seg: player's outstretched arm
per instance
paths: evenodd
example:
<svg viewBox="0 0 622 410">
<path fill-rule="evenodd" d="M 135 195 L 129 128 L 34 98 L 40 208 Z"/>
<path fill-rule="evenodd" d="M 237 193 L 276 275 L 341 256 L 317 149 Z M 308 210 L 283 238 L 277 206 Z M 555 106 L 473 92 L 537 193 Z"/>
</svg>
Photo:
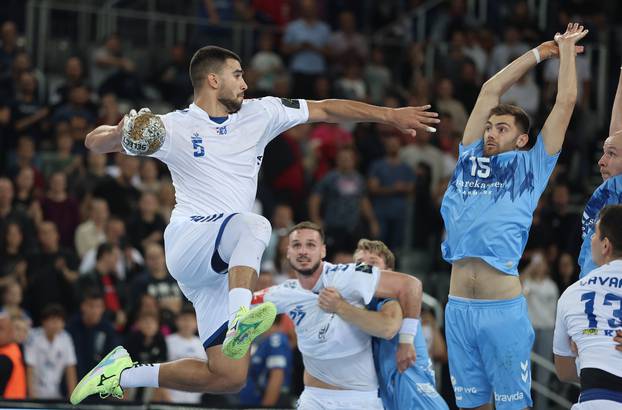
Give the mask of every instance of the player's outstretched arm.
<svg viewBox="0 0 622 410">
<path fill-rule="evenodd" d="M 434 112 L 426 111 L 432 106 L 428 105 L 417 107 L 389 108 L 376 106 L 356 101 L 335 99 L 329 99 L 318 101 L 308 101 L 309 117 L 308 122 L 327 122 L 331 123 L 344 122 L 373 122 L 391 125 L 412 136 L 416 136 L 416 130 L 426 130 L 432 132 L 436 131 L 432 125 L 439 123 L 438 114 Z"/>
<path fill-rule="evenodd" d="M 326 312 L 335 313 L 345 321 L 356 326 L 366 333 L 379 338 L 390 339 L 396 335 L 400 328 L 402 321 L 402 312 L 398 303 L 386 302 L 381 311 L 371 311 L 361 307 L 355 306 L 346 301 L 335 288 L 325 288 L 320 291 L 318 302 L 319 306 Z"/>
<path fill-rule="evenodd" d="M 583 26 L 576 23 L 569 23 L 565 34 L 555 34 L 555 42 L 558 44 L 560 56 L 560 66 L 558 78 L 558 89 L 555 103 L 552 110 L 544 124 L 542 131 L 542 136 L 546 151 L 550 156 L 560 151 L 563 143 L 568 125 L 573 112 L 577 97 L 576 57 L 577 51 L 575 45 L 580 40 L 588 33 L 588 30 L 584 30 Z"/>
<path fill-rule="evenodd" d="M 619 80 L 613 104 L 610 124 L 609 135 L 613 135 L 618 132 L 622 130 L 622 67 L 620 67 L 620 73 Z"/>
<path fill-rule="evenodd" d="M 484 83 L 481 89 L 474 107 L 467 122 L 463 135 L 462 144 L 466 146 L 482 138 L 487 120 L 491 109 L 498 105 L 501 96 L 529 70 L 541 61 L 558 56 L 559 52 L 557 44 L 553 41 L 547 41 L 520 56 Z"/>
<path fill-rule="evenodd" d="M 115 126 L 103 125 L 96 128 L 88 134 L 85 139 L 85 146 L 90 150 L 96 152 L 94 153 L 102 154 L 114 152 L 122 152 L 121 137 L 125 117 Z"/>
</svg>

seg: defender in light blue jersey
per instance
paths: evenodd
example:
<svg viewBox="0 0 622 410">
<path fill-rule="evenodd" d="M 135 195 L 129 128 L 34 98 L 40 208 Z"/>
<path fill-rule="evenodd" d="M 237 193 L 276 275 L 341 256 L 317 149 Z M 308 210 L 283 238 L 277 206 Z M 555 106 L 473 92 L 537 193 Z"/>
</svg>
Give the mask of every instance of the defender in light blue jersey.
<svg viewBox="0 0 622 410">
<path fill-rule="evenodd" d="M 605 141 L 603 147 L 603 154 L 598 163 L 602 177 L 604 182 L 596 189 L 587 203 L 582 216 L 582 244 L 578 262 L 581 269 L 580 278 L 582 278 L 597 267 L 591 256 L 591 236 L 594 232 L 595 220 L 599 212 L 605 205 L 622 204 L 622 166 L 622 71 L 621 71 L 612 110 L 609 131 L 609 136 Z"/>
<path fill-rule="evenodd" d="M 375 367 L 378 379 L 380 397 L 386 410 L 410 409 L 419 410 L 447 410 L 448 406 L 436 390 L 434 373 L 428 352 L 424 335 L 421 329 L 421 323 L 418 323 L 413 342 L 401 343 L 400 336 L 396 335 L 402 323 L 402 312 L 400 306 L 395 299 L 385 299 L 375 298 L 366 306 L 367 310 L 348 304 L 337 292 L 330 295 L 319 295 L 345 320 L 355 324 L 365 323 L 364 331 L 372 335 L 372 345 Z M 393 254 L 383 242 L 360 239 L 354 255 L 355 262 L 390 270 L 394 269 L 395 259 Z M 400 359 L 414 349 L 416 354 L 416 362 L 406 367 L 402 366 Z"/>
<path fill-rule="evenodd" d="M 493 399 L 497 409 L 523 409 L 532 406 L 530 394 L 531 383 L 530 356 L 534 335 L 518 275 L 517 267 L 528 237 L 534 210 L 555 166 L 576 101 L 577 91 L 575 55 L 583 49 L 575 44 L 588 33 L 577 23 L 569 24 L 565 33 L 556 35 L 554 41 L 545 42 L 516 59 L 484 84 L 465 128 L 457 165 L 442 202 L 441 210 L 447 233 L 442 249 L 443 258 L 452 264 L 449 300 L 446 309 L 446 333 L 451 379 L 459 408 L 489 409 Z M 500 96 L 540 60 L 560 56 L 560 67 L 556 102 L 532 148 L 526 149 L 529 139 L 529 117 L 520 107 L 499 103 Z"/>
</svg>

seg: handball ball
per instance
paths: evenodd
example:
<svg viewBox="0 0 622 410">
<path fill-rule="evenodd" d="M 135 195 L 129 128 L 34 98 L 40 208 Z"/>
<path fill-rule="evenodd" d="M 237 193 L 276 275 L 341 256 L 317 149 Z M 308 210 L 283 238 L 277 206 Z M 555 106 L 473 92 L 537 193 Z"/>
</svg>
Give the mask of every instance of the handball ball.
<svg viewBox="0 0 622 410">
<path fill-rule="evenodd" d="M 159 150 L 163 143 L 166 135 L 166 131 L 163 123 L 160 117 L 152 113 L 147 109 L 142 109 L 137 113 L 133 110 L 125 119 L 123 129 L 121 142 L 124 149 L 129 153 L 133 155 L 150 155 Z"/>
</svg>

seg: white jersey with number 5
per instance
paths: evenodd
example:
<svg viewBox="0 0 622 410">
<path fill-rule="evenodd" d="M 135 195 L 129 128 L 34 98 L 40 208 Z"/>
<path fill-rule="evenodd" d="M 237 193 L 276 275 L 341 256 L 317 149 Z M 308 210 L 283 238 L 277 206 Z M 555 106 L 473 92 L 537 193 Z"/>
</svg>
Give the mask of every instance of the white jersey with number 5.
<svg viewBox="0 0 622 410">
<path fill-rule="evenodd" d="M 563 293 L 558 302 L 553 351 L 558 356 L 575 356 L 571 349 L 570 340 L 575 342 L 578 348 L 579 364 L 580 368 L 597 368 L 618 376 L 622 376 L 622 354 L 615 349 L 615 343 L 613 339 L 616 329 L 622 329 L 622 260 L 615 260 L 592 271 L 587 275 L 573 284 Z"/>
<path fill-rule="evenodd" d="M 296 279 L 286 281 L 278 286 L 274 286 L 256 294 L 255 302 L 269 301 L 275 304 L 279 313 L 287 313 L 294 323 L 298 341 L 298 346 L 302 354 L 306 370 L 315 377 L 327 383 L 347 389 L 360 390 L 368 390 L 377 389 L 377 381 L 373 363 L 371 344 L 371 337 L 355 326 L 343 320 L 337 315 L 323 311 L 318 304 L 318 294 L 321 289 L 328 287 L 335 287 L 344 299 L 353 304 L 361 307 L 370 302 L 374 294 L 381 272 L 375 267 L 363 264 L 344 264 L 334 265 L 324 261 L 323 270 L 313 290 L 305 290 Z"/>
<path fill-rule="evenodd" d="M 245 100 L 237 113 L 232 114 L 222 123 L 214 122 L 207 113 L 195 104 L 191 104 L 187 109 L 172 112 L 161 116 L 166 129 L 166 138 L 161 148 L 151 156 L 159 159 L 167 165 L 171 173 L 176 195 L 176 205 L 171 217 L 182 217 L 251 211 L 255 198 L 258 174 L 266 145 L 274 138 L 285 131 L 308 120 L 308 108 L 305 100 L 292 100 L 273 97 Z"/>
</svg>

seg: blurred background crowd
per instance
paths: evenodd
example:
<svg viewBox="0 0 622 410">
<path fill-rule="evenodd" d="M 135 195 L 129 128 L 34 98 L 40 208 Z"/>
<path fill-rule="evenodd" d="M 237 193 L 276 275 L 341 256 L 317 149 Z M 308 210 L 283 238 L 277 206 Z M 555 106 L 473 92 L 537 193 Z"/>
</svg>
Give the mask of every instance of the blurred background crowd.
<svg viewBox="0 0 622 410">
<path fill-rule="evenodd" d="M 99 2 L 6 0 L 0 7 L 0 299 L 10 323 L 1 322 L 0 347 L 14 341 L 23 347 L 29 398 L 59 399 L 112 348 L 122 342 L 137 362 L 158 362 L 190 355 L 204 356 L 192 310 L 166 268 L 161 238 L 176 199 L 167 169 L 155 159 L 89 153 L 82 144 L 87 133 L 100 124 L 116 124 L 129 109 L 145 106 L 160 114 L 187 106 L 193 97 L 187 66 L 196 48 L 211 43 L 231 48 L 243 56 L 248 99 L 265 95 L 309 99 L 348 98 L 390 107 L 431 104 L 442 120 L 435 134 L 419 132 L 414 140 L 393 128 L 376 124 L 318 124 L 297 126 L 273 141 L 265 151 L 255 210 L 272 221 L 272 239 L 263 259 L 259 287 L 271 286 L 293 276 L 285 257 L 288 227 L 306 218 L 321 224 L 326 232 L 330 261 L 349 262 L 357 241 L 363 237 L 381 239 L 396 253 L 398 270 L 416 275 L 424 282 L 424 291 L 445 305 L 451 267 L 439 258 L 444 229 L 438 208 L 456 161 L 461 134 L 483 81 L 530 48 L 550 39 L 572 19 L 589 28 L 585 54 L 577 58 L 579 97 L 560 160 L 537 209 L 521 268 L 532 321 L 536 331 L 535 352 L 550 359 L 556 302 L 560 293 L 578 277 L 577 257 L 580 244 L 580 215 L 586 200 L 601 180 L 597 164 L 607 130 L 622 52 L 622 3 L 614 1 L 554 0 L 469 1 L 465 0 L 195 0 L 191 1 L 131 0 Z M 135 400 L 289 406 L 302 389 L 302 366 L 290 321 L 283 317 L 255 347 L 248 387 L 238 396 L 225 398 L 146 389 L 129 395 Z M 552 59 L 524 76 L 501 100 L 522 106 L 532 117 L 532 134 L 537 133 L 555 98 L 558 62 Z M 425 311 L 426 336 L 438 370 L 439 388 L 450 404 L 454 403 L 446 365 L 441 316 Z M 535 370 L 535 379 L 547 385 L 555 382 L 549 372 Z M 278 373 L 281 384 L 268 383 Z M 535 405 L 548 408 L 545 399 Z"/>
</svg>

